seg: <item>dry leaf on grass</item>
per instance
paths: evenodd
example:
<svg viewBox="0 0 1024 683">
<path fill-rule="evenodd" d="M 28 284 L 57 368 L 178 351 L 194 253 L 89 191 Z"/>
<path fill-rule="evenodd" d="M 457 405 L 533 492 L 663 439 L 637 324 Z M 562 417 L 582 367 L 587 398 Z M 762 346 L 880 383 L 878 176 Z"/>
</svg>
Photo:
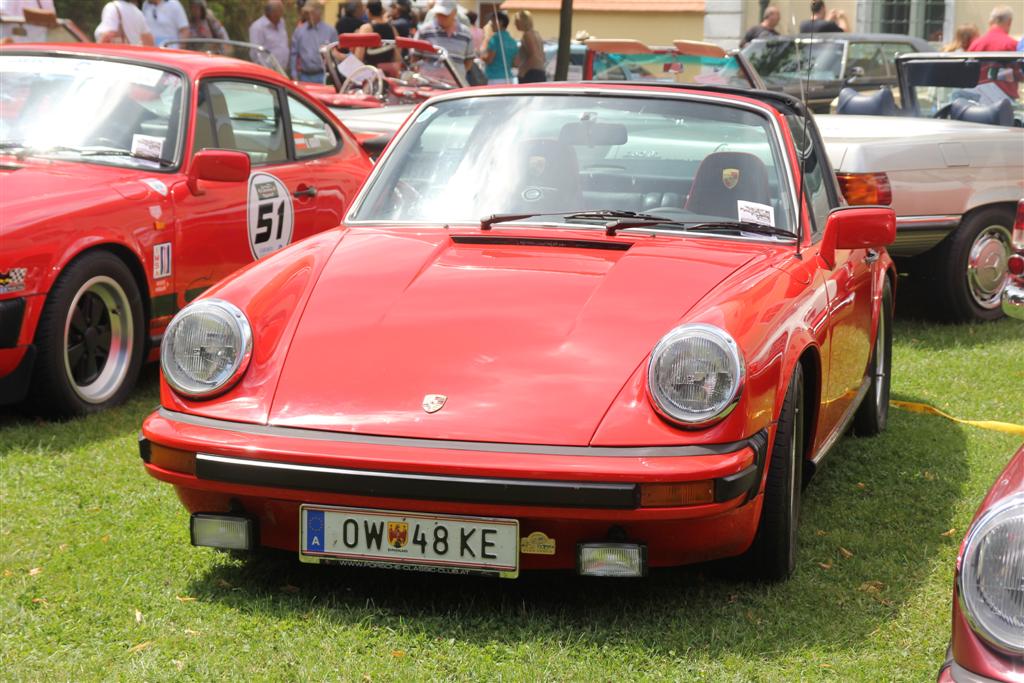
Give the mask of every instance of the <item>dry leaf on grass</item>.
<svg viewBox="0 0 1024 683">
<path fill-rule="evenodd" d="M 153 641 L 144 641 L 128 649 L 128 653 L 136 653 L 141 651 L 149 647 L 153 644 Z"/>
<path fill-rule="evenodd" d="M 134 612 L 135 616 L 135 622 L 141 624 L 143 619 L 143 615 L 141 611 L 137 609 L 136 608 Z"/>
<path fill-rule="evenodd" d="M 818 565 L 821 568 L 825 570 L 830 570 L 833 566 L 831 562 L 819 562 Z"/>
<path fill-rule="evenodd" d="M 850 559 L 854 557 L 854 553 L 851 551 L 839 545 L 839 551 L 842 556 L 846 559 Z"/>
<path fill-rule="evenodd" d="M 954 527 L 955 528 L 951 528 L 945 532 L 941 533 L 941 536 L 945 537 L 949 537 L 953 536 L 956 532 L 956 528 Z"/>
<path fill-rule="evenodd" d="M 179 672 L 183 670 L 185 665 L 183 661 L 174 659 L 176 660 L 171 660 L 174 665 Z"/>
<path fill-rule="evenodd" d="M 4 569 L 3 572 L 3 577 L 7 578 L 13 576 L 14 573 L 9 569 Z"/>
<path fill-rule="evenodd" d="M 857 488 L 862 490 L 866 489 L 866 484 L 865 484 L 862 482 L 858 482 L 856 485 Z"/>
<path fill-rule="evenodd" d="M 43 572 L 43 569 L 40 567 L 36 567 L 31 569 L 28 571 L 29 576 L 35 576 Z"/>
<path fill-rule="evenodd" d="M 880 592 L 885 586 L 884 582 L 878 581 L 868 581 L 860 584 L 859 590 L 863 592 L 876 593 Z"/>
<path fill-rule="evenodd" d="M 189 636 L 197 636 L 201 635 L 201 632 L 190 629 L 186 629 L 185 628 L 184 633 Z"/>
<path fill-rule="evenodd" d="M 183 603 L 188 602 L 192 602 L 196 600 L 196 598 L 189 596 L 175 596 L 178 601 Z"/>
<path fill-rule="evenodd" d="M 32 603 L 39 604 L 45 606 L 48 604 L 48 603 L 46 599 L 41 597 L 37 597 L 32 599 Z"/>
<path fill-rule="evenodd" d="M 393 650 L 391 654 L 393 657 L 400 658 L 405 656 L 405 652 L 401 650 Z"/>
<path fill-rule="evenodd" d="M 824 530 L 819 529 L 815 532 L 817 536 L 821 537 L 826 536 L 828 532 L 824 531 Z"/>
</svg>

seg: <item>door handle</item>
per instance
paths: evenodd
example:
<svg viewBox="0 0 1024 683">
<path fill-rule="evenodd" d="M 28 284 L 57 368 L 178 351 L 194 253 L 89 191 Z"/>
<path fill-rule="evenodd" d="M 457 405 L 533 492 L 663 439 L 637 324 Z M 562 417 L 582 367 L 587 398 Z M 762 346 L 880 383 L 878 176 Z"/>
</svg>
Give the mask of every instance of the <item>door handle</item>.
<svg viewBox="0 0 1024 683">
<path fill-rule="evenodd" d="M 297 189 L 292 193 L 294 197 L 298 198 L 301 197 L 315 197 L 317 193 L 317 188 L 313 186 L 308 186 L 304 185 L 299 185 Z"/>
<path fill-rule="evenodd" d="M 872 264 L 876 262 L 879 258 L 880 254 L 877 250 L 868 248 L 866 252 L 866 255 L 864 259 L 865 263 Z"/>
</svg>

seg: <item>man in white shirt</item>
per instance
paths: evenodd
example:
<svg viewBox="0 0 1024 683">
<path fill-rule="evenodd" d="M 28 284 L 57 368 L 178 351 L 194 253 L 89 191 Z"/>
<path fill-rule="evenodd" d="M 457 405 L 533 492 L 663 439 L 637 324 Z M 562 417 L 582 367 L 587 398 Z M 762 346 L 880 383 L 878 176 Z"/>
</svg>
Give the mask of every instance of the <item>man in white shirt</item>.
<svg viewBox="0 0 1024 683">
<path fill-rule="evenodd" d="M 142 7 L 142 13 L 158 47 L 169 41 L 189 37 L 189 23 L 187 14 L 178 0 L 146 0 Z"/>
<path fill-rule="evenodd" d="M 249 42 L 262 46 L 270 52 L 284 69 L 289 70 L 290 47 L 287 30 L 284 20 L 284 7 L 281 0 L 268 0 L 265 5 L 264 15 L 252 23 L 249 28 Z"/>
<path fill-rule="evenodd" d="M 105 5 L 101 14 L 101 21 L 95 30 L 95 38 L 98 43 L 125 43 L 137 45 L 153 45 L 154 41 L 141 10 L 134 4 L 125 0 L 112 0 Z"/>
</svg>

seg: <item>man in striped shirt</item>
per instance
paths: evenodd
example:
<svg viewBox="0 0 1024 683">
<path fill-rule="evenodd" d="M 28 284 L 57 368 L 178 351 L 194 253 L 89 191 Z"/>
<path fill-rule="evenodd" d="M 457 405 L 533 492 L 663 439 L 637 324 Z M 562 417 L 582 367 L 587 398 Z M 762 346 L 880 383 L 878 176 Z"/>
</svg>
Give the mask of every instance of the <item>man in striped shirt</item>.
<svg viewBox="0 0 1024 683">
<path fill-rule="evenodd" d="M 434 20 L 421 27 L 417 37 L 445 50 L 456 71 L 464 78 L 468 69 L 472 68 L 474 56 L 472 45 L 472 36 L 469 30 L 458 21 L 456 0 L 438 0 L 434 6 Z"/>
</svg>

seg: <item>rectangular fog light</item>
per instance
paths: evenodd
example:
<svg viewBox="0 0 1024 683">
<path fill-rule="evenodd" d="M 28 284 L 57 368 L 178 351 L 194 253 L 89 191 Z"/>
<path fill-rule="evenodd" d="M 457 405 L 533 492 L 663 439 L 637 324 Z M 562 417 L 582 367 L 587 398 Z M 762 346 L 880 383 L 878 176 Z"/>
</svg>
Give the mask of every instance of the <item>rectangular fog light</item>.
<svg viewBox="0 0 1024 683">
<path fill-rule="evenodd" d="M 646 546 L 640 544 L 618 543 L 587 543 L 578 545 L 578 571 L 580 575 L 612 577 L 641 577 L 646 575 Z"/>
<path fill-rule="evenodd" d="M 192 514 L 190 522 L 191 541 L 194 546 L 201 546 L 232 550 L 251 550 L 255 544 L 255 523 L 248 518 L 235 516 L 203 513 Z"/>
</svg>

